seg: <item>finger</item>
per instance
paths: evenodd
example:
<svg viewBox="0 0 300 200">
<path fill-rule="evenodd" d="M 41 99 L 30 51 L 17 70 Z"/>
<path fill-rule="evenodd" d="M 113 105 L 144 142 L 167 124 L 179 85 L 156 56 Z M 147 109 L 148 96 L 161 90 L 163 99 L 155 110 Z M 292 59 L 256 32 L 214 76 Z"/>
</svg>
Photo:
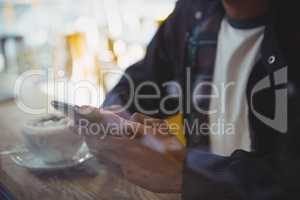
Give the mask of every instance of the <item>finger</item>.
<svg viewBox="0 0 300 200">
<path fill-rule="evenodd" d="M 82 107 L 77 107 L 74 113 L 74 118 L 73 116 L 74 122 L 75 124 L 79 124 L 81 120 L 86 120 L 90 122 L 95 122 L 100 119 L 98 115 L 98 109 L 94 107 L 88 106 L 80 106 Z"/>
<path fill-rule="evenodd" d="M 94 107 L 87 106 L 83 106 L 78 109 L 78 119 L 86 119 L 90 122 L 94 123 L 101 123 L 108 124 L 117 123 L 115 124 L 121 123 L 121 122 L 123 118 L 117 115 L 113 112 L 108 110 L 99 109 Z"/>
<path fill-rule="evenodd" d="M 137 122 L 143 124 L 161 123 L 164 121 L 161 119 L 150 117 L 141 113 L 136 112 L 131 116 L 130 121 L 132 121 Z"/>
<path fill-rule="evenodd" d="M 128 118 L 129 120 L 131 116 L 130 112 L 126 111 L 122 106 L 118 105 L 114 105 L 107 107 L 101 109 L 106 110 L 107 110 L 112 112 L 121 117 L 128 120 Z"/>
<path fill-rule="evenodd" d="M 153 118 L 142 114 L 140 113 L 134 113 L 131 118 L 130 121 L 137 122 L 143 124 L 146 128 L 144 132 L 147 134 L 151 133 L 152 134 L 165 136 L 170 134 L 168 122 L 165 120 L 157 118 Z"/>
<path fill-rule="evenodd" d="M 116 111 L 121 110 L 122 106 L 118 105 L 110 105 L 112 106 L 104 107 L 102 108 L 105 110 Z"/>
<path fill-rule="evenodd" d="M 164 128 L 162 127 L 168 128 L 168 124 L 166 120 L 157 118 L 150 117 L 143 114 L 139 113 L 136 112 L 131 116 L 130 121 L 137 122 L 147 126 L 152 126 L 154 128 L 159 128 L 157 127 Z"/>
</svg>

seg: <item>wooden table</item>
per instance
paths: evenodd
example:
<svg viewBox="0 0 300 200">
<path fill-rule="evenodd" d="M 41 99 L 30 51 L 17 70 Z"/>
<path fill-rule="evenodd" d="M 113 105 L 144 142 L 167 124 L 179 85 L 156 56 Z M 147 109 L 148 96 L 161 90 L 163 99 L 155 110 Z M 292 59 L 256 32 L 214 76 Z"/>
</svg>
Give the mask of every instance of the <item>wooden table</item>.
<svg viewBox="0 0 300 200">
<path fill-rule="evenodd" d="M 117 167 L 112 165 L 108 171 L 108 166 L 96 160 L 91 160 L 78 168 L 54 173 L 41 174 L 33 173 L 25 169 L 14 164 L 7 155 L 0 157 L 0 183 L 10 190 L 16 199 L 25 200 L 103 200 L 176 200 L 180 199 L 180 194 L 156 194 L 130 183 L 124 179 L 118 171 Z M 24 143 L 21 134 L 21 127 L 24 122 L 34 117 L 21 111 L 16 105 L 14 101 L 0 103 L 0 151 L 12 148 L 16 145 Z"/>
</svg>

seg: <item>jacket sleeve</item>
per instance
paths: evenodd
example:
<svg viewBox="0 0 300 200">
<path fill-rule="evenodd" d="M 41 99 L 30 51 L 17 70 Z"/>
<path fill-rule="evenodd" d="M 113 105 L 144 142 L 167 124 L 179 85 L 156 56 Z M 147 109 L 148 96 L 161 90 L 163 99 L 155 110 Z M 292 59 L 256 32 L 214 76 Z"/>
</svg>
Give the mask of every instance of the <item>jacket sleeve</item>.
<svg viewBox="0 0 300 200">
<path fill-rule="evenodd" d="M 177 63 L 176 58 L 179 56 L 176 56 L 178 47 L 178 41 L 181 23 L 177 23 L 181 20 L 182 10 L 182 1 L 178 1 L 176 6 L 173 12 L 162 24 L 147 48 L 146 55 L 144 59 L 128 68 L 119 82 L 108 94 L 104 102 L 103 107 L 114 105 L 118 105 L 125 106 L 127 111 L 131 113 L 143 110 L 154 110 L 159 108 L 160 100 L 162 97 L 144 99 L 138 101 L 138 106 L 143 109 L 138 109 L 136 104 L 133 100 L 135 93 L 134 93 L 139 85 L 146 82 L 151 82 L 157 85 L 162 96 L 165 92 L 162 86 L 163 82 L 171 81 L 174 76 L 174 72 L 175 68 L 174 63 Z M 149 86 L 144 86 L 140 88 L 139 94 L 146 95 L 154 95 L 158 94 L 158 91 Z"/>
<path fill-rule="evenodd" d="M 183 200 L 216 199 L 221 200 L 225 199 L 234 200 L 261 200 L 298 199 L 300 195 L 300 187 L 299 183 L 300 177 L 300 139 L 299 128 L 300 120 L 298 107 L 294 107 L 299 103 L 289 101 L 290 106 L 294 111 L 289 114 L 288 132 L 282 136 L 282 146 L 278 148 L 278 152 L 268 154 L 238 150 L 228 157 L 223 157 L 219 156 L 193 148 L 188 150 L 183 177 Z"/>
</svg>

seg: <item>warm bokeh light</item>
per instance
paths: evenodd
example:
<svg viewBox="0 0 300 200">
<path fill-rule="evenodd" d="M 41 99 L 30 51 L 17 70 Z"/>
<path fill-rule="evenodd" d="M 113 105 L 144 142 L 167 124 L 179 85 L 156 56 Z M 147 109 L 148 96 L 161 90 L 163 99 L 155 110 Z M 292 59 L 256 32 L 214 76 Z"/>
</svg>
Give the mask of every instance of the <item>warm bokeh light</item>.
<svg viewBox="0 0 300 200">
<path fill-rule="evenodd" d="M 19 43 L 23 47 L 18 49 L 18 52 L 11 54 L 16 58 L 23 62 L 15 62 L 16 72 L 20 73 L 29 69 L 40 69 L 53 71 L 54 76 L 49 81 L 54 84 L 62 79 L 68 82 L 69 85 L 73 85 L 79 81 L 88 81 L 96 85 L 102 91 L 101 95 L 104 97 L 106 92 L 113 87 L 120 77 L 120 75 L 115 74 L 104 79 L 101 75 L 102 71 L 108 68 L 122 72 L 128 68 L 128 67 L 144 57 L 146 47 L 149 42 L 155 33 L 159 25 L 170 13 L 173 9 L 175 4 L 175 0 L 81 0 L 75 2 L 71 0 L 16 0 L 12 1 L 0 1 L 0 9 L 3 11 L 0 17 L 0 35 L 10 36 L 15 35 L 23 40 Z M 79 104 L 89 102 L 86 92 L 82 91 L 78 91 Z M 64 94 L 59 90 L 56 94 L 44 89 L 47 94 L 56 98 L 63 98 Z M 0 67 L 2 71 L 7 68 L 4 61 L 5 57 L 0 53 Z M 15 51 L 16 46 L 13 46 L 10 51 Z M 66 95 L 73 95 L 70 92 Z"/>
</svg>

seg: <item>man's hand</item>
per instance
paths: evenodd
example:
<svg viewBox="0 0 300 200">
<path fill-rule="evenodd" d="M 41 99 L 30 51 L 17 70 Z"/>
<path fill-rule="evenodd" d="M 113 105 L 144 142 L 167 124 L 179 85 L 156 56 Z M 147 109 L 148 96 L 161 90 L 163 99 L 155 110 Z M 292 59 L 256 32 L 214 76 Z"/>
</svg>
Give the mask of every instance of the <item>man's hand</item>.
<svg viewBox="0 0 300 200">
<path fill-rule="evenodd" d="M 126 179 L 138 185 L 154 192 L 181 192 L 181 183 L 182 165 L 185 154 L 185 147 L 179 142 L 175 136 L 169 133 L 167 124 L 163 120 L 150 118 L 140 114 L 134 114 L 131 118 L 127 119 L 120 116 L 120 114 L 110 110 L 102 110 L 85 106 L 80 109 L 89 113 L 86 118 L 91 122 L 101 124 L 109 133 L 92 134 L 86 133 L 84 137 L 92 153 L 101 160 L 112 162 L 120 166 Z M 109 134 L 116 131 L 115 124 L 119 124 L 119 132 L 118 137 Z M 114 125 L 110 129 L 110 123 Z"/>
</svg>

